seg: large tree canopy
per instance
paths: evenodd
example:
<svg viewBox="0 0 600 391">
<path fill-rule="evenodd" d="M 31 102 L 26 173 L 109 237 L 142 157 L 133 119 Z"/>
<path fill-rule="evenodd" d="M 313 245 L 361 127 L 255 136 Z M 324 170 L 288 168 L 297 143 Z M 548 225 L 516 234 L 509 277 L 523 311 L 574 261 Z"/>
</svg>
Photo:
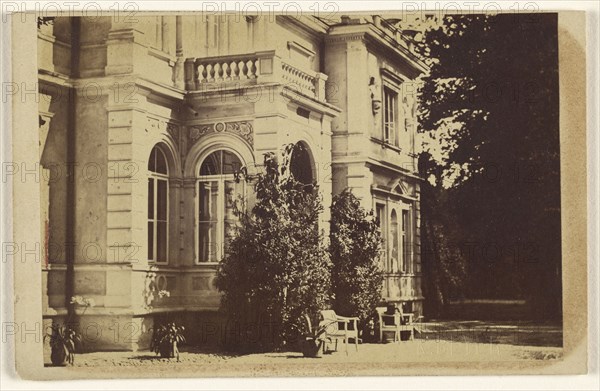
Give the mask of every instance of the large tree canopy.
<svg viewBox="0 0 600 391">
<path fill-rule="evenodd" d="M 419 116 L 425 151 L 421 158 L 421 172 L 433 185 L 426 184 L 423 189 L 424 239 L 424 268 L 435 277 L 428 286 L 429 296 L 442 301 L 449 295 L 462 295 L 481 298 L 526 298 L 543 314 L 560 314 L 560 164 L 559 160 L 557 22 L 556 14 L 503 14 L 495 16 L 474 15 L 446 16 L 436 26 L 426 31 L 419 48 L 429 62 L 431 72 L 424 78 L 420 93 L 421 106 Z"/>
</svg>

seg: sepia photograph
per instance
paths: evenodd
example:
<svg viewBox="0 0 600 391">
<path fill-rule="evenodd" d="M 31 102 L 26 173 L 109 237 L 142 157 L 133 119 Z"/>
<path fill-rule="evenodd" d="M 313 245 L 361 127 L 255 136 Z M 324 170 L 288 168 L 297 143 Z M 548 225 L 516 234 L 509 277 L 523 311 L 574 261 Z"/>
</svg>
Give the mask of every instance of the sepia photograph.
<svg viewBox="0 0 600 391">
<path fill-rule="evenodd" d="M 29 378 L 288 376 L 587 373 L 586 86 L 585 14 L 524 9 L 520 12 L 456 12 L 452 10 L 342 11 L 333 3 L 321 3 L 317 11 L 223 12 L 215 6 L 192 11 L 141 11 L 132 3 L 117 3 L 120 12 L 12 14 L 13 37 L 26 36 L 29 53 L 18 58 L 13 40 L 13 72 L 33 69 L 32 79 L 3 86 L 3 96 L 12 101 L 13 119 L 19 117 L 20 101 L 27 101 L 28 123 L 13 128 L 11 159 L 3 159 L 3 182 L 12 181 L 12 226 L 28 239 L 3 242 L 3 262 L 14 265 L 15 316 L 19 316 L 18 300 L 35 294 L 34 304 L 26 306 L 27 322 L 3 322 L 3 336 L 22 341 L 23 333 L 36 334 L 32 352 L 20 361 Z M 16 219 L 21 210 L 29 217 Z"/>
</svg>

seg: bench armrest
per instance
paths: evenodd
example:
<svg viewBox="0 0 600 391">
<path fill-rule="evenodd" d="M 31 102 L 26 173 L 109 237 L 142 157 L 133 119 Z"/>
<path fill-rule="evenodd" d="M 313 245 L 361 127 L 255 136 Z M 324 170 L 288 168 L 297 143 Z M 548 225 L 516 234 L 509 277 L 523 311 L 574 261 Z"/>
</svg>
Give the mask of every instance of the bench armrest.
<svg viewBox="0 0 600 391">
<path fill-rule="evenodd" d="M 412 313 L 404 313 L 400 316 L 404 319 L 408 319 L 408 324 L 412 324 L 414 321 L 414 314 Z"/>
<path fill-rule="evenodd" d="M 345 332 L 352 331 L 348 329 L 348 324 L 353 324 L 355 330 L 359 329 L 358 328 L 358 317 L 346 317 L 338 315 L 336 315 L 337 317 L 337 321 L 343 324 L 343 329 Z"/>
<path fill-rule="evenodd" d="M 354 320 L 358 321 L 358 317 L 348 317 L 337 315 L 336 316 L 339 321 L 350 321 Z"/>
</svg>

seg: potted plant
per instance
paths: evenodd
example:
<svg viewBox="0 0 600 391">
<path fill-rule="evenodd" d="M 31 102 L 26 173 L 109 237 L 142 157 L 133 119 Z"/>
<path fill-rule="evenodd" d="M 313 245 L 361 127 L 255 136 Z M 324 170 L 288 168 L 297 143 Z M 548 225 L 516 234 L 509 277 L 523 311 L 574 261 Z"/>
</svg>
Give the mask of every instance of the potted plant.
<svg viewBox="0 0 600 391">
<path fill-rule="evenodd" d="M 51 361 L 54 366 L 63 366 L 67 363 L 72 365 L 74 362 L 75 351 L 77 347 L 81 342 L 81 337 L 77 331 L 66 325 L 54 323 L 52 324 L 50 333 L 45 336 L 45 338 L 49 338 L 51 349 Z"/>
<path fill-rule="evenodd" d="M 316 328 L 312 328 L 312 325 L 309 316 L 305 314 L 304 317 L 306 321 L 308 332 L 304 334 L 301 340 L 301 350 L 304 356 L 316 358 L 321 357 L 324 350 L 325 344 L 329 339 L 326 335 L 326 329 L 336 321 L 332 321 L 321 324 Z"/>
<path fill-rule="evenodd" d="M 158 327 L 155 331 L 152 339 L 151 350 L 158 354 L 163 358 L 175 358 L 175 356 L 179 362 L 179 355 L 178 344 L 186 341 L 182 331 L 186 330 L 183 326 L 179 326 L 172 322 Z"/>
</svg>

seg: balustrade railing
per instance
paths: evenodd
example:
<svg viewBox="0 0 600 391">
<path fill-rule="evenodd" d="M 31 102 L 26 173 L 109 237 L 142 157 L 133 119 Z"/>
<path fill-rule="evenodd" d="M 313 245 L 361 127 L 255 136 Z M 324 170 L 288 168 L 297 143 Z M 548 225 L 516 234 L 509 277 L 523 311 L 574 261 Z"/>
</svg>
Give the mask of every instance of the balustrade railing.
<svg viewBox="0 0 600 391">
<path fill-rule="evenodd" d="M 309 94 L 314 96 L 317 92 L 318 77 L 313 74 L 309 73 L 284 62 L 281 63 L 282 77 L 283 81 L 288 84 L 292 84 L 297 86 L 302 91 L 307 91 Z"/>
<path fill-rule="evenodd" d="M 250 80 L 258 78 L 258 59 L 253 58 L 246 60 L 241 60 L 204 62 L 198 64 L 197 67 L 198 83 L 209 83 L 242 80 Z"/>
<path fill-rule="evenodd" d="M 202 90 L 216 86 L 218 87 L 238 84 L 243 85 L 265 83 L 279 83 L 299 93 L 318 100 L 325 101 L 325 83 L 327 79 L 327 75 L 308 69 L 301 69 L 297 66 L 289 63 L 277 56 L 274 51 L 237 55 L 232 55 L 203 58 L 188 58 L 185 62 L 185 85 L 187 90 L 192 91 Z"/>
</svg>

